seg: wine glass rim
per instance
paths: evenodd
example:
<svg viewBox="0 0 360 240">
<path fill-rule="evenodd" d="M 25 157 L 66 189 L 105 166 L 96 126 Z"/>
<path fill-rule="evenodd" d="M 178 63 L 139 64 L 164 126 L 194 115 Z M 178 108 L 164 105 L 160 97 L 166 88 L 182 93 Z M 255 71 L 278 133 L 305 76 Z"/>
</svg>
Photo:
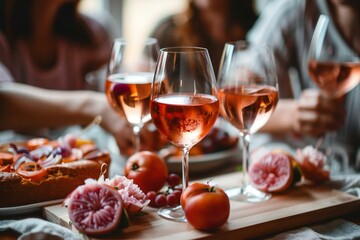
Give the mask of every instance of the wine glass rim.
<svg viewBox="0 0 360 240">
<path fill-rule="evenodd" d="M 171 47 L 161 48 L 160 51 L 163 52 L 177 53 L 184 52 L 198 52 L 209 51 L 206 48 L 194 46 L 174 46 L 176 47 Z"/>
<path fill-rule="evenodd" d="M 143 39 L 145 44 L 154 44 L 158 42 L 156 38 L 154 38 L 148 37 Z M 126 43 L 132 42 L 132 40 L 126 39 L 128 38 L 118 37 L 120 38 L 115 38 L 114 41 L 115 42 L 127 44 Z M 137 41 L 133 41 L 135 42 L 141 42 L 141 40 L 135 40 Z"/>
<path fill-rule="evenodd" d="M 265 47 L 269 48 L 270 46 L 269 44 L 265 43 L 258 43 L 252 42 L 245 40 L 238 40 L 236 41 L 232 41 L 226 42 L 226 44 L 236 46 L 246 47 L 249 46 Z"/>
</svg>

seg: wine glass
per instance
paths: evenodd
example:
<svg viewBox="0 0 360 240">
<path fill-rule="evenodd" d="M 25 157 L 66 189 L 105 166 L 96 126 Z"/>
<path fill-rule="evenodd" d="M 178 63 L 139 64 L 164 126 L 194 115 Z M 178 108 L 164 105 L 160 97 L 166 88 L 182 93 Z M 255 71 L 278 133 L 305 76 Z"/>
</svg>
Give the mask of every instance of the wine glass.
<svg viewBox="0 0 360 240">
<path fill-rule="evenodd" d="M 222 117 L 238 129 L 240 136 L 242 151 L 243 173 L 241 186 L 226 191 L 230 199 L 249 202 L 259 202 L 267 200 L 271 198 L 271 194 L 259 191 L 250 185 L 248 179 L 248 170 L 250 162 L 249 147 L 251 136 L 266 124 L 273 112 L 278 102 L 278 87 L 273 54 L 270 48 L 266 45 L 257 45 L 249 43 L 245 41 L 236 41 L 225 44 L 219 70 L 218 76 L 220 113 Z"/>
<path fill-rule="evenodd" d="M 170 142 L 177 147 L 181 149 L 182 155 L 182 185 L 184 191 L 188 185 L 189 161 L 189 152 L 192 147 L 207 135 L 215 123 L 219 113 L 219 104 L 217 96 L 216 80 L 213 69 L 207 49 L 196 47 L 174 47 L 161 49 L 154 76 L 150 103 L 151 109 L 151 116 L 154 124 L 160 133 Z M 181 222 L 187 221 L 180 205 L 175 207 L 166 207 L 158 209 L 158 214 L 162 217 L 171 220 Z"/>
<path fill-rule="evenodd" d="M 308 55 L 308 71 L 311 78 L 320 90 L 320 94 L 327 98 L 339 98 L 354 88 L 360 82 L 360 58 L 353 50 L 347 49 L 336 49 L 331 42 L 331 38 L 336 33 L 330 28 L 329 21 L 329 17 L 325 15 L 320 15 L 311 40 Z M 319 142 L 325 139 L 325 152 L 329 159 L 330 169 L 332 173 L 338 173 L 341 171 L 348 172 L 348 162 L 347 158 L 335 158 L 334 151 L 335 132 L 328 132 L 321 138 Z"/>
<path fill-rule="evenodd" d="M 143 41 L 128 41 L 125 39 L 120 38 L 114 40 L 110 59 L 108 65 L 105 89 L 108 101 L 112 108 L 128 121 L 131 125 L 134 136 L 134 151 L 137 152 L 140 150 L 140 131 L 144 124 L 150 120 L 150 102 L 151 86 L 159 50 L 158 41 L 153 38 L 148 38 Z"/>
</svg>

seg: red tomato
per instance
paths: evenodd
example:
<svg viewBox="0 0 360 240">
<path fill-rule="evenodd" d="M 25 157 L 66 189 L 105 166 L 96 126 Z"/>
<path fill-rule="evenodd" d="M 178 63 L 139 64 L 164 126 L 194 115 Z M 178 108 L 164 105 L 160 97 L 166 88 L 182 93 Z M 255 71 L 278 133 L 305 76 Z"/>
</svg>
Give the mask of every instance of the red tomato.
<svg viewBox="0 0 360 240">
<path fill-rule="evenodd" d="M 212 186 L 202 183 L 195 182 L 187 187 L 181 196 L 181 205 L 185 213 L 186 219 L 191 225 L 197 229 L 204 230 L 208 230 L 215 229 L 220 227 L 227 222 L 230 212 L 230 202 L 228 197 L 224 191 L 220 188 Z"/>
<path fill-rule="evenodd" d="M 138 185 L 141 190 L 145 193 L 152 191 L 159 191 L 165 184 L 168 176 L 168 172 L 167 167 L 163 159 L 154 153 L 149 151 L 143 151 L 136 153 L 129 157 L 126 163 L 124 174 L 128 179 L 133 179 L 134 183 Z"/>
<path fill-rule="evenodd" d="M 47 173 L 46 169 L 42 167 L 42 165 L 38 163 L 34 162 L 23 162 L 16 171 L 16 173 L 25 178 L 33 181 L 37 181 L 44 177 Z"/>
</svg>

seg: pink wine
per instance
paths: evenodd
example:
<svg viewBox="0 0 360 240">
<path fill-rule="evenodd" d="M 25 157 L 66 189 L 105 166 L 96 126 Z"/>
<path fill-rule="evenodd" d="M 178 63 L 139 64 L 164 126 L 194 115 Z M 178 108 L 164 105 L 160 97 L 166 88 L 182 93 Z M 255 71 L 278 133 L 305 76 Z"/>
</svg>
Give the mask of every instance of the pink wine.
<svg viewBox="0 0 360 240">
<path fill-rule="evenodd" d="M 219 110 L 219 102 L 214 96 L 202 94 L 190 95 L 179 95 L 174 94 L 170 95 L 166 95 L 156 98 L 151 101 L 151 114 L 153 122 L 159 131 L 171 142 L 178 147 L 191 147 L 197 143 L 206 136 L 213 126 L 218 116 Z"/>
<path fill-rule="evenodd" d="M 344 63 L 328 62 L 322 62 L 311 60 L 308 66 L 309 73 L 311 77 L 321 90 L 322 89 L 329 96 L 339 97 L 343 95 L 355 87 L 359 83 L 360 79 L 360 63 L 352 63 L 350 62 Z"/>
<path fill-rule="evenodd" d="M 275 87 L 268 86 L 254 85 L 244 86 L 240 85 L 240 86 L 227 87 L 219 90 L 219 94 L 220 112 L 222 116 L 234 126 L 242 132 L 251 134 L 259 130 L 263 126 L 265 125 L 274 110 L 278 100 L 278 93 Z"/>
<path fill-rule="evenodd" d="M 134 125 L 138 125 L 146 122 L 150 120 L 150 113 L 149 106 L 150 102 L 151 86 L 152 81 L 153 73 L 149 73 L 118 74 L 110 75 L 106 81 L 106 85 L 105 89 L 108 100 L 113 108 L 119 113 L 124 116 L 125 116 L 129 123 Z"/>
</svg>

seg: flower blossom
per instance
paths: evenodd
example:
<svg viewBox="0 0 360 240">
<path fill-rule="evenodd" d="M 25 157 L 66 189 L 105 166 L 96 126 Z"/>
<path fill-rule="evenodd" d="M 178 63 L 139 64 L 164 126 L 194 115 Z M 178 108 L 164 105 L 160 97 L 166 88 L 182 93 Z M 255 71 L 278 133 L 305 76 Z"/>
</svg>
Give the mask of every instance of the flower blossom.
<svg viewBox="0 0 360 240">
<path fill-rule="evenodd" d="M 124 176 L 117 175 L 110 179 L 104 179 L 104 175 L 101 175 L 98 180 L 91 179 L 87 179 L 84 184 L 89 184 L 93 182 L 98 182 L 98 183 L 107 185 L 117 190 L 121 196 L 123 201 L 124 207 L 129 214 L 139 213 L 143 208 L 149 204 L 149 201 L 146 196 L 138 186 L 138 185 L 134 183 L 132 179 L 129 179 Z"/>
<path fill-rule="evenodd" d="M 330 179 L 330 171 L 325 168 L 327 160 L 326 156 L 321 152 L 316 149 L 312 146 L 309 145 L 302 149 L 297 149 L 296 154 L 296 159 L 301 169 L 302 175 L 303 173 L 304 178 L 314 183 L 320 183 L 326 181 Z"/>
</svg>

